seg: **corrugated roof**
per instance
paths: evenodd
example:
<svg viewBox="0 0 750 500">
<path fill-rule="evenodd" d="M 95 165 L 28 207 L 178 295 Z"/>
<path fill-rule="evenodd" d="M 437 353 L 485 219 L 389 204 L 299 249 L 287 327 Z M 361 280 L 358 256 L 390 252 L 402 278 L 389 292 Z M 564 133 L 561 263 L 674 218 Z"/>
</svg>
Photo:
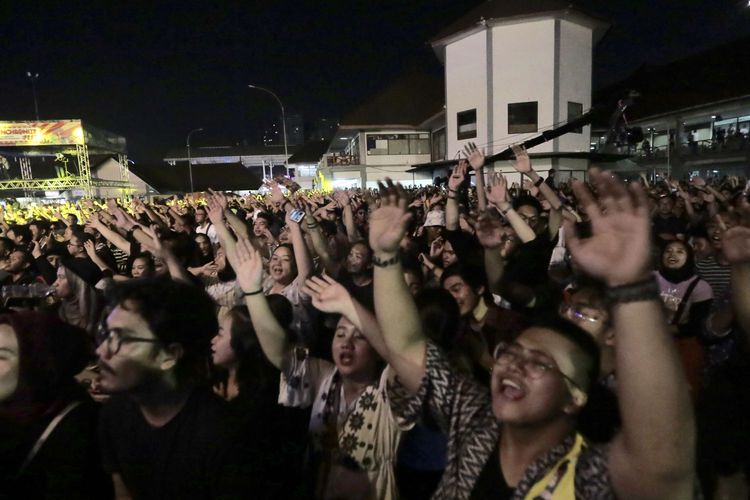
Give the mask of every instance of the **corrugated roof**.
<svg viewBox="0 0 750 500">
<path fill-rule="evenodd" d="M 419 73 L 413 73 L 397 80 L 348 114 L 340 122 L 340 128 L 360 128 L 389 126 L 396 127 L 415 127 L 437 113 L 443 108 L 445 100 L 443 79 L 425 74 Z"/>
<path fill-rule="evenodd" d="M 750 37 L 746 37 L 676 61 L 661 65 L 644 65 L 624 80 L 598 91 L 595 96 L 595 101 L 609 106 L 632 89 L 642 94 L 628 110 L 627 115 L 630 120 L 654 116 L 692 107 L 723 101 L 750 95 L 750 81 L 747 77 L 746 65 L 748 44 L 750 44 Z"/>
<path fill-rule="evenodd" d="M 309 164 L 318 163 L 326 152 L 327 152 L 331 141 L 329 140 L 314 140 L 306 143 L 299 147 L 295 153 L 288 159 L 288 164 Z"/>
<path fill-rule="evenodd" d="M 259 145 L 242 145 L 240 146 L 233 146 L 191 147 L 191 156 L 194 158 L 236 156 L 259 156 L 284 155 L 284 145 L 277 145 L 269 146 Z M 166 160 L 178 160 L 187 158 L 187 147 L 170 149 L 163 158 Z M 289 154 L 293 154 L 299 146 L 288 145 Z"/>
<path fill-rule="evenodd" d="M 224 191 L 256 190 L 261 184 L 261 178 L 250 170 L 239 163 L 221 163 L 219 164 L 194 164 L 192 169 L 193 177 L 193 183 L 195 191 L 204 191 L 209 188 Z M 129 169 L 154 188 L 161 193 L 176 193 L 189 192 L 189 172 L 186 164 L 178 164 L 174 166 L 163 164 L 147 164 L 135 163 Z"/>
</svg>

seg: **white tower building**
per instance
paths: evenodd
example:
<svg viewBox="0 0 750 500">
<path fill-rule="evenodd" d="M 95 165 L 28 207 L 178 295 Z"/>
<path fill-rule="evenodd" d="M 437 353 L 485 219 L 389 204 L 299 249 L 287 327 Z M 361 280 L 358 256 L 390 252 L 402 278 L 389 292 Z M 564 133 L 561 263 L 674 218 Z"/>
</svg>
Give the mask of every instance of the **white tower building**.
<svg viewBox="0 0 750 500">
<path fill-rule="evenodd" d="M 519 143 L 581 114 L 590 108 L 592 89 L 592 55 L 594 46 L 606 31 L 608 24 L 574 7 L 567 0 L 490 0 L 471 11 L 441 32 L 431 43 L 445 67 L 447 140 L 447 157 L 452 157 L 470 141 L 485 149 L 488 155 L 500 152 L 513 143 Z M 562 177 L 586 171 L 588 160 L 559 157 L 559 153 L 588 153 L 590 146 L 590 127 L 586 126 L 579 132 L 570 133 L 533 148 L 530 152 L 536 171 L 545 172 L 551 168 L 571 172 Z M 513 170 L 506 165 L 497 164 L 505 171 Z M 541 158 L 534 159 L 535 154 L 542 154 Z"/>
</svg>

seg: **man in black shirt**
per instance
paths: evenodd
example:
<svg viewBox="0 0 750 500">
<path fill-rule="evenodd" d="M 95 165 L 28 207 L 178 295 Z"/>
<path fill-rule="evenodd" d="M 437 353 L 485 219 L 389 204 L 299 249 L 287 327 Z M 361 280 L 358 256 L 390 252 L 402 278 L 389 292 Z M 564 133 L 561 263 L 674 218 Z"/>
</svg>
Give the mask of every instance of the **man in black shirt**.
<svg viewBox="0 0 750 500">
<path fill-rule="evenodd" d="M 145 279 L 131 281 L 114 290 L 112 309 L 101 332 L 97 351 L 100 371 L 99 390 L 114 395 L 103 409 L 100 424 L 100 436 L 105 469 L 113 475 L 117 497 L 178 499 L 240 498 L 254 495 L 250 481 L 242 472 L 226 404 L 207 387 L 202 385 L 211 338 L 218 329 L 212 301 L 202 290 L 179 282 Z"/>
</svg>

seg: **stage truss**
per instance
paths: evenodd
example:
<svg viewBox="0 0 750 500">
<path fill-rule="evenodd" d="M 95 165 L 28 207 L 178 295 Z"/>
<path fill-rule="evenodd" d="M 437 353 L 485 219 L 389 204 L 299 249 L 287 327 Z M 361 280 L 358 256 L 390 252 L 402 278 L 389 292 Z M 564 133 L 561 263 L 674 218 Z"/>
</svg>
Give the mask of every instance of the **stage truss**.
<svg viewBox="0 0 750 500">
<path fill-rule="evenodd" d="M 75 143 L 75 155 L 77 167 L 77 173 L 70 173 L 65 165 L 63 174 L 53 178 L 34 178 L 31 163 L 31 156 L 49 155 L 48 146 L 43 144 L 33 146 L 34 155 L 21 154 L 18 158 L 21 174 L 21 179 L 0 180 L 0 191 L 17 190 L 23 190 L 26 196 L 33 196 L 34 191 L 61 191 L 75 189 L 82 191 L 84 198 L 92 198 L 95 188 L 110 188 L 119 190 L 122 198 L 127 198 L 131 197 L 135 187 L 130 183 L 130 175 L 127 155 L 124 146 L 124 138 L 122 138 L 122 146 L 107 147 L 115 141 L 103 141 L 102 137 L 113 136 L 107 132 L 99 130 L 92 127 L 86 127 L 86 133 L 83 132 L 83 127 L 79 121 L 81 137 L 91 138 L 96 144 L 96 154 L 104 154 L 108 156 L 115 157 L 119 165 L 119 180 L 92 178 L 89 148 L 84 139 Z M 73 153 L 72 147 L 67 147 L 64 152 Z M 52 151 L 61 149 L 52 146 Z"/>
</svg>

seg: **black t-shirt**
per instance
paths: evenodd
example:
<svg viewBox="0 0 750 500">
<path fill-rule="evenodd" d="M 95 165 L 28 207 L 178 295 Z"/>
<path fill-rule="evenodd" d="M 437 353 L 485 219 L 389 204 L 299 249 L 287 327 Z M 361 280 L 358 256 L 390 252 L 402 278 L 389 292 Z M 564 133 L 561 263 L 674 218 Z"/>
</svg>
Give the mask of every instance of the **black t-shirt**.
<svg viewBox="0 0 750 500">
<path fill-rule="evenodd" d="M 506 482 L 502 474 L 499 458 L 499 442 L 493 450 L 479 476 L 472 491 L 470 499 L 475 500 L 483 500 L 487 499 L 498 500 L 509 500 L 512 498 L 514 491 Z"/>
<path fill-rule="evenodd" d="M 374 290 L 372 281 L 366 285 L 362 286 L 359 286 L 354 283 L 352 276 L 347 270 L 342 267 L 336 278 L 351 295 L 355 299 L 366 308 L 371 309 L 374 307 Z"/>
<path fill-rule="evenodd" d="M 207 388 L 195 388 L 181 410 L 167 425 L 156 428 L 147 423 L 139 407 L 130 397 L 123 395 L 114 396 L 103 408 L 100 423 L 100 438 L 104 467 L 108 472 L 120 474 L 130 494 L 136 499 L 202 499 L 247 497 L 253 490 L 252 480 L 243 468 L 243 459 L 226 403 Z"/>
<path fill-rule="evenodd" d="M 607 387 L 603 381 L 599 381 L 590 388 L 588 395 L 588 401 L 578 416 L 577 429 L 590 443 L 609 443 L 621 427 L 621 417 L 618 405 L 618 401 L 614 391 Z"/>
<path fill-rule="evenodd" d="M 22 474 L 18 475 L 21 465 L 38 439 L 59 411 L 33 422 L 23 424 L 0 421 L 0 500 L 11 499 L 108 499 L 114 496 L 110 477 L 102 468 L 96 436 L 96 423 L 98 416 L 98 407 L 87 395 L 83 393 L 79 405 L 70 411 L 57 425 Z"/>
</svg>

